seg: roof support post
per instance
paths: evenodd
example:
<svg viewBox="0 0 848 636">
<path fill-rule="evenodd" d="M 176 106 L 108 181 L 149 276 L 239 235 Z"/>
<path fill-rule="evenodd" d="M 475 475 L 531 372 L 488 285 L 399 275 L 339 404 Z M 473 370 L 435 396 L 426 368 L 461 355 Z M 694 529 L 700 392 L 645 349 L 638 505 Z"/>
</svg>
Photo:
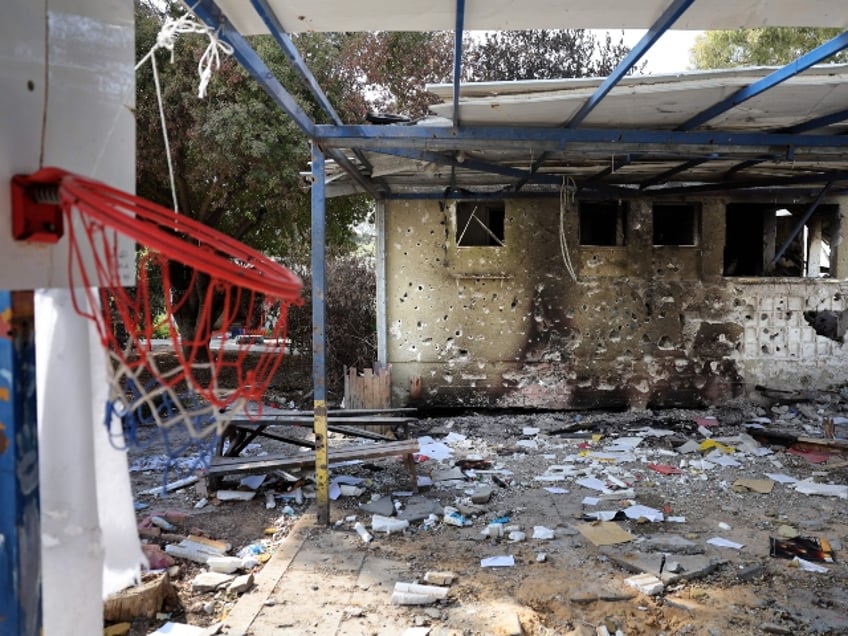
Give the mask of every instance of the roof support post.
<svg viewBox="0 0 848 636">
<path fill-rule="evenodd" d="M 781 246 L 776 252 L 770 263 L 770 269 L 774 267 L 800 232 L 832 188 L 834 182 L 829 182 L 822 190 L 808 208 L 804 215 L 794 227 L 792 231 Z"/>
<path fill-rule="evenodd" d="M 454 41 L 453 93 L 453 117 L 452 119 L 454 128 L 459 127 L 459 98 L 462 64 L 463 36 L 465 13 L 465 0 L 457 0 L 456 7 L 456 19 Z"/>
<path fill-rule="evenodd" d="M 325 163 L 323 151 L 313 142 L 312 147 L 311 228 L 312 306 L 313 407 L 313 428 L 315 440 L 315 471 L 317 518 L 318 525 L 329 525 L 329 479 L 327 437 L 328 429 L 326 391 L 326 358 L 325 354 L 326 334 L 325 316 L 326 298 L 326 274 L 325 270 L 326 252 L 326 228 Z"/>
</svg>

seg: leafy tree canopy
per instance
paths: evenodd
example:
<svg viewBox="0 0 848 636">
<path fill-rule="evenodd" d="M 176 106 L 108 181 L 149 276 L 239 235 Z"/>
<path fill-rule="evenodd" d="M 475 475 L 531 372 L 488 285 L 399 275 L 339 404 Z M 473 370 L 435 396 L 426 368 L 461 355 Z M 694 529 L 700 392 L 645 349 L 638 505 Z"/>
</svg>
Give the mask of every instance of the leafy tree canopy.
<svg viewBox="0 0 848 636">
<path fill-rule="evenodd" d="M 601 39 L 589 30 L 525 30 L 484 33 L 478 35 L 466 34 L 463 44 L 462 81 L 502 81 L 583 77 L 608 75 L 629 51 L 620 38 L 616 43 L 608 33 Z M 451 81 L 454 52 L 453 34 L 449 32 L 401 33 L 377 32 L 355 35 L 348 40 L 348 52 L 342 59 L 346 69 L 360 69 L 367 100 L 372 109 L 401 113 L 413 118 L 426 116 L 428 107 L 439 99 L 424 90 L 425 84 Z"/>
<path fill-rule="evenodd" d="M 728 31 L 710 31 L 698 36 L 690 55 L 693 66 L 699 69 L 710 69 L 757 66 L 785 65 L 841 33 L 840 29 L 768 27 L 767 28 L 743 29 Z M 848 61 L 848 53 L 842 51 L 827 62 L 840 63 Z"/>
</svg>

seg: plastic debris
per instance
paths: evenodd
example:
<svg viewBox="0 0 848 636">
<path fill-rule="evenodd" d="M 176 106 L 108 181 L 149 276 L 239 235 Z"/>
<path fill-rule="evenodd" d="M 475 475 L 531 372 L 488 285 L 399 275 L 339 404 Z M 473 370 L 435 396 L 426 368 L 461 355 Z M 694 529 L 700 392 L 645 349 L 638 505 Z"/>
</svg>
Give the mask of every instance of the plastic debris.
<svg viewBox="0 0 848 636">
<path fill-rule="evenodd" d="M 510 555 L 505 555 L 501 556 L 494 556 L 481 559 L 481 567 L 513 567 L 515 564 L 514 557 Z"/>
<path fill-rule="evenodd" d="M 740 550 L 744 547 L 744 545 L 721 537 L 714 537 L 706 541 L 707 543 L 718 547 L 724 547 L 733 549 Z"/>
<path fill-rule="evenodd" d="M 843 499 L 848 499 L 848 485 L 822 484 L 807 480 L 803 480 L 794 484 L 794 489 L 798 492 L 804 494 L 837 497 Z"/>
<path fill-rule="evenodd" d="M 443 520 L 446 525 L 450 525 L 462 527 L 471 524 L 457 509 L 449 506 L 444 507 L 444 513 Z"/>
<path fill-rule="evenodd" d="M 372 541 L 373 537 L 361 522 L 355 522 L 354 529 L 358 534 L 364 543 L 368 543 Z"/>
<path fill-rule="evenodd" d="M 426 605 L 431 604 L 446 598 L 449 590 L 447 587 L 409 583 L 397 582 L 394 587 L 393 593 L 391 599 L 391 603 L 395 605 Z"/>
<path fill-rule="evenodd" d="M 372 516 L 371 525 L 372 532 L 384 532 L 387 534 L 402 532 L 409 527 L 409 521 L 376 514 Z"/>
<path fill-rule="evenodd" d="M 549 540 L 554 539 L 555 535 L 554 530 L 543 526 L 534 526 L 533 531 L 532 538 L 542 540 Z"/>
</svg>

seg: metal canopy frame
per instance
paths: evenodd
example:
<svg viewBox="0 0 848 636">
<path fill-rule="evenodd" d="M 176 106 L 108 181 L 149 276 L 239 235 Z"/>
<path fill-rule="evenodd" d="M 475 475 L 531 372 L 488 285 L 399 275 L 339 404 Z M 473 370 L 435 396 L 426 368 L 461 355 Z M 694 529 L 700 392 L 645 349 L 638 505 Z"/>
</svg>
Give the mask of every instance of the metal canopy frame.
<svg viewBox="0 0 848 636">
<path fill-rule="evenodd" d="M 324 341 L 324 309 L 325 199 L 329 195 L 325 155 L 348 175 L 350 185 L 344 192 L 365 191 L 380 202 L 392 199 L 475 199 L 551 196 L 565 188 L 566 178 L 556 171 L 556 161 L 575 156 L 604 157 L 604 169 L 568 178 L 569 187 L 584 196 L 637 197 L 712 195 L 732 190 L 738 195 L 781 189 L 787 194 L 801 192 L 811 200 L 808 216 L 827 195 L 848 191 L 848 135 L 815 132 L 848 120 L 848 106 L 772 131 L 744 131 L 716 128 L 704 129 L 704 125 L 751 99 L 766 92 L 848 48 L 848 30 L 809 53 L 707 107 L 672 130 L 625 127 L 598 128 L 583 124 L 659 38 L 695 5 L 701 17 L 681 20 L 687 28 L 705 15 L 704 0 L 671 0 L 635 47 L 573 115 L 555 127 L 466 125 L 460 115 L 463 30 L 467 28 L 466 0 L 455 0 L 452 111 L 446 125 L 364 125 L 343 123 L 273 11 L 272 0 L 250 0 L 250 5 L 275 39 L 331 123 L 321 125 L 311 120 L 233 25 L 216 0 L 198 0 L 186 5 L 232 47 L 236 58 L 312 142 L 313 268 L 313 371 L 315 391 L 316 470 L 318 523 L 330 523 L 326 450 L 326 408 Z M 421 182 L 417 187 L 393 190 L 388 179 L 378 177 L 369 155 L 399 157 L 446 169 L 447 175 L 442 182 Z M 749 171 L 759 165 L 782 162 L 806 162 L 807 167 L 790 175 L 778 170 L 771 175 Z M 712 176 L 683 178 L 689 171 L 704 165 L 719 167 Z M 520 152 L 536 158 L 525 168 L 517 168 L 508 158 Z M 648 165 L 653 171 L 635 178 L 624 168 Z M 747 18 L 769 7 L 752 2 Z M 234 0 L 219 0 L 232 10 Z M 848 10 L 841 23 L 848 25 Z"/>
</svg>

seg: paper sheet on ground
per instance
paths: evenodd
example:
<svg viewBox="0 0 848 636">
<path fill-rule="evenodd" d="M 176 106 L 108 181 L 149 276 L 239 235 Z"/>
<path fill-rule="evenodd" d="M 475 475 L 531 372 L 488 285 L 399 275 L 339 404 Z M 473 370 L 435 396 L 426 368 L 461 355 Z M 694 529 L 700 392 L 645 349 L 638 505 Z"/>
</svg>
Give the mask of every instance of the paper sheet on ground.
<svg viewBox="0 0 848 636">
<path fill-rule="evenodd" d="M 757 479 L 743 478 L 741 479 L 737 479 L 733 484 L 733 488 L 743 488 L 761 494 L 769 494 L 772 490 L 775 482 L 770 479 Z"/>
</svg>

